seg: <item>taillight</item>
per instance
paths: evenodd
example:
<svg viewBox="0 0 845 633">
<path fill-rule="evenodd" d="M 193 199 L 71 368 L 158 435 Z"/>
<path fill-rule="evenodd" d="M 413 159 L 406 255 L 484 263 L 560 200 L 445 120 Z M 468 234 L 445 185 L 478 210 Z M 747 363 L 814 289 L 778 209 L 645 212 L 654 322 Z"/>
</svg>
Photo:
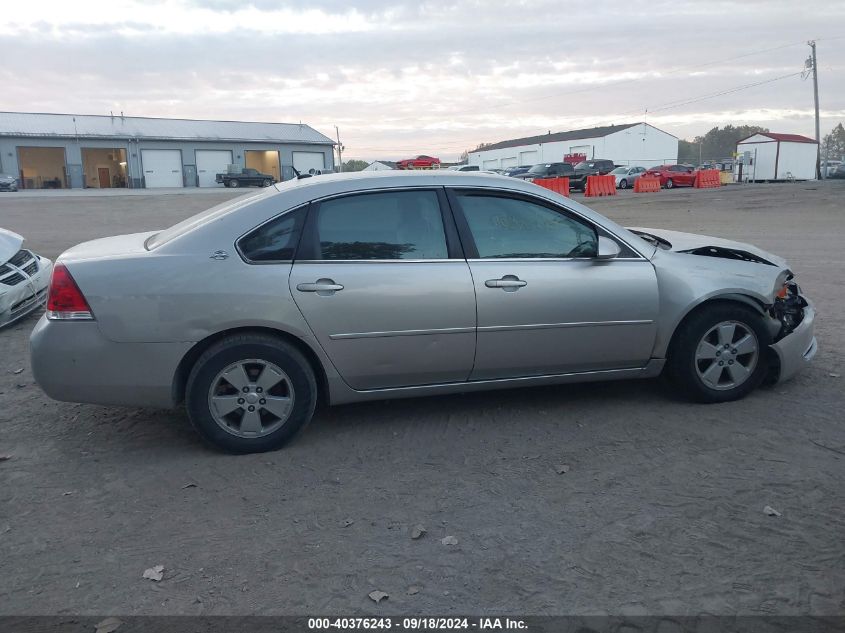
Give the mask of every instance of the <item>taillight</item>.
<svg viewBox="0 0 845 633">
<path fill-rule="evenodd" d="M 90 308 L 84 296 L 68 270 L 64 264 L 56 263 L 53 269 L 47 303 L 47 318 L 57 320 L 92 320 L 93 316 Z"/>
</svg>

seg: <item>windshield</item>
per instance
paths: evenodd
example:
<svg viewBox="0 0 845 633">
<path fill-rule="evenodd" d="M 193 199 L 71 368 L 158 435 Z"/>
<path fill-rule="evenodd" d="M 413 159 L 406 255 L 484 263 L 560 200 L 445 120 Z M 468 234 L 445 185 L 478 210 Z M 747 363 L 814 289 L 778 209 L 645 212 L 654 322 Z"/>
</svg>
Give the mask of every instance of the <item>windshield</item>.
<svg viewBox="0 0 845 633">
<path fill-rule="evenodd" d="M 583 161 L 575 165 L 575 169 L 582 169 L 591 168 L 595 165 L 594 164 L 593 162 Z"/>
<path fill-rule="evenodd" d="M 527 172 L 534 174 L 543 174 L 548 173 L 551 168 L 551 164 L 545 164 L 543 165 L 536 165 L 530 168 Z"/>
<path fill-rule="evenodd" d="M 615 169 L 610 172 L 612 174 L 617 174 L 621 175 L 627 173 L 628 168 L 624 167 L 620 167 Z"/>
</svg>

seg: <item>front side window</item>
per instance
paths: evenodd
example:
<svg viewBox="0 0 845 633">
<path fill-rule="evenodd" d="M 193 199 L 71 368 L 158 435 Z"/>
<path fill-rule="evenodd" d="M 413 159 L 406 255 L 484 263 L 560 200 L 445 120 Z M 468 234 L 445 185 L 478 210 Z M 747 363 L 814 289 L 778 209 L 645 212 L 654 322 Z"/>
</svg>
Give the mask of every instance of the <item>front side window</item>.
<svg viewBox="0 0 845 633">
<path fill-rule="evenodd" d="M 458 194 L 459 203 L 476 246 L 479 258 L 553 258 L 594 257 L 597 252 L 597 234 L 592 226 L 551 208 L 522 199 L 464 192 Z"/>
<path fill-rule="evenodd" d="M 404 191 L 366 194 L 334 199 L 321 203 L 317 212 L 316 231 L 319 244 L 319 258 L 323 260 L 391 260 L 414 259 L 448 259 L 448 252 L 446 238 L 437 193 L 433 191 Z"/>
<path fill-rule="evenodd" d="M 255 229 L 239 240 L 238 247 L 244 258 L 253 262 L 288 261 L 293 259 L 304 222 L 306 209 L 303 207 L 280 216 Z"/>
</svg>

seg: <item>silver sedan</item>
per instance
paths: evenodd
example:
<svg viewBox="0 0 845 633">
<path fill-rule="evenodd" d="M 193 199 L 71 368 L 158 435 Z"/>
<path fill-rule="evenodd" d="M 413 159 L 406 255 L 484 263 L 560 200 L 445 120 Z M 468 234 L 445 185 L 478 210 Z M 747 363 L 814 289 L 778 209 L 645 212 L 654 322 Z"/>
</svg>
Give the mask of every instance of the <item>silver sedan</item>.
<svg viewBox="0 0 845 633">
<path fill-rule="evenodd" d="M 173 407 L 184 400 L 192 423 L 206 440 L 224 450 L 242 453 L 278 449 L 309 421 L 319 400 L 329 404 L 526 386 L 668 375 L 678 390 L 697 402 L 722 402 L 741 398 L 765 381 L 786 380 L 815 356 L 814 312 L 783 260 L 747 244 L 655 229 L 628 230 L 572 200 L 511 177 L 443 172 L 366 172 L 290 181 L 208 210 L 165 230 L 101 239 L 76 246 L 57 258 L 46 311 L 31 335 L 32 372 L 47 394 L 59 400 L 121 405 Z"/>
<path fill-rule="evenodd" d="M 617 167 L 609 173 L 615 177 L 616 188 L 621 189 L 626 189 L 634 186 L 635 181 L 647 171 L 644 167 L 634 166 L 624 167 Z"/>
</svg>

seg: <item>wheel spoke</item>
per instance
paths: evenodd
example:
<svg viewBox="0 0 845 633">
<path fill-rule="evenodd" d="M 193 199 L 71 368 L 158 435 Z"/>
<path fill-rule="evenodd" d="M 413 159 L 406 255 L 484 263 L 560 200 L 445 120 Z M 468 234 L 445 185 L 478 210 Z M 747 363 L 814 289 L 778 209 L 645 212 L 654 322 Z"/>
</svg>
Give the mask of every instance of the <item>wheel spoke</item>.
<svg viewBox="0 0 845 633">
<path fill-rule="evenodd" d="M 220 416 L 225 416 L 240 408 L 241 405 L 237 402 L 240 396 L 235 395 L 231 396 L 212 396 L 212 402 L 217 411 Z"/>
<path fill-rule="evenodd" d="M 718 351 L 717 347 L 706 341 L 702 341 L 699 345 L 697 349 L 696 356 L 696 360 L 705 360 L 718 358 L 716 352 Z"/>
<path fill-rule="evenodd" d="M 287 397 L 268 396 L 263 407 L 265 409 L 281 420 L 285 420 L 288 416 L 291 405 L 291 399 Z"/>
<path fill-rule="evenodd" d="M 736 350 L 738 355 L 742 355 L 752 353 L 757 351 L 757 346 L 755 338 L 751 334 L 747 334 L 733 345 Z"/>
<path fill-rule="evenodd" d="M 222 374 L 222 378 L 229 382 L 234 387 L 240 390 L 249 385 L 250 381 L 247 375 L 243 364 L 239 364 Z"/>
<path fill-rule="evenodd" d="M 262 429 L 261 419 L 257 410 L 253 411 L 245 411 L 240 424 L 240 431 L 243 433 L 259 433 Z"/>
<path fill-rule="evenodd" d="M 715 360 L 710 365 L 701 375 L 703 380 L 708 384 L 714 387 L 718 385 L 724 367 L 719 365 Z"/>
<path fill-rule="evenodd" d="M 733 338 L 735 334 L 735 330 L 736 326 L 732 323 L 726 323 L 719 326 L 718 331 L 718 340 L 720 345 L 732 344 Z"/>
<path fill-rule="evenodd" d="M 266 392 L 268 392 L 281 381 L 283 380 L 284 376 L 269 366 L 265 365 L 256 381 L 256 385 L 262 388 Z"/>
<path fill-rule="evenodd" d="M 736 384 L 743 382 L 747 377 L 750 370 L 738 362 L 733 362 L 735 363 L 727 365 L 727 369 L 732 381 Z"/>
</svg>

